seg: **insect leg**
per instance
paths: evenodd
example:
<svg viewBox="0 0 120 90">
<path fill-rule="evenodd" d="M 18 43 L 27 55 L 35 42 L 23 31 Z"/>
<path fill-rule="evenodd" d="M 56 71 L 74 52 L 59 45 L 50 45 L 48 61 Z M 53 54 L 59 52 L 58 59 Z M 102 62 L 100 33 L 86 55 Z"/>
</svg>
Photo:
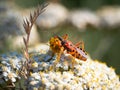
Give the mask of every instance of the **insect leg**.
<svg viewBox="0 0 120 90">
<path fill-rule="evenodd" d="M 84 49 L 84 42 L 82 41 L 79 42 L 74 45 L 78 48 L 80 48 L 80 44 L 82 48 L 83 51 Z"/>
<path fill-rule="evenodd" d="M 59 53 L 57 53 L 57 56 L 55 62 L 55 66 L 60 60 L 61 54 L 63 53 L 64 49 L 62 46 L 61 49 Z"/>
<path fill-rule="evenodd" d="M 66 40 L 68 39 L 68 34 L 65 34 L 65 35 L 61 37 Z"/>
<path fill-rule="evenodd" d="M 68 53 L 72 55 L 72 62 L 71 60 L 72 64 L 72 69 L 74 69 L 75 60 L 76 56 L 75 50 L 71 52 Z"/>
</svg>

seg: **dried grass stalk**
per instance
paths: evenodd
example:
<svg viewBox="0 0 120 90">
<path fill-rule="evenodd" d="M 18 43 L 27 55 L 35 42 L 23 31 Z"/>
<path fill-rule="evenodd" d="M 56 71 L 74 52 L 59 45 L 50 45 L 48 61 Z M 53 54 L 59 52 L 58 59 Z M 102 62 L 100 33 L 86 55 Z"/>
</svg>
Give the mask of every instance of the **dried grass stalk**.
<svg viewBox="0 0 120 90">
<path fill-rule="evenodd" d="M 23 51 L 24 53 L 24 55 L 26 59 L 26 61 L 23 66 L 22 71 L 22 72 L 27 71 L 25 74 L 27 76 L 29 76 L 30 68 L 31 64 L 31 60 L 29 56 L 28 49 L 30 35 L 32 27 L 36 20 L 39 15 L 41 15 L 41 12 L 42 14 L 45 10 L 45 9 L 48 5 L 48 3 L 45 3 L 40 6 L 41 5 L 39 5 L 36 10 L 35 10 L 33 14 L 31 12 L 29 18 L 28 19 L 26 18 L 23 22 L 23 26 L 27 35 L 27 37 L 23 37 L 23 39 L 25 47 Z M 23 69 L 24 67 L 24 71 Z"/>
</svg>

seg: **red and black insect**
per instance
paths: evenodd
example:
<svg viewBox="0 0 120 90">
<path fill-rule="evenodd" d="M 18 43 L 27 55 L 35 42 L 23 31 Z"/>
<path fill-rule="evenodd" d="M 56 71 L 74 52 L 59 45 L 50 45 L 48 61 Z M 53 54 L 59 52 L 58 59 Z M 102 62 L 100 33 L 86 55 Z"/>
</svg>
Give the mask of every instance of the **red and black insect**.
<svg viewBox="0 0 120 90">
<path fill-rule="evenodd" d="M 59 36 L 56 37 L 61 41 L 61 45 L 64 49 L 65 50 L 66 50 L 68 54 L 70 54 L 74 57 L 81 60 L 86 61 L 87 59 L 87 54 L 84 49 L 84 43 L 82 42 L 80 42 L 74 45 L 71 41 L 67 40 L 68 36 L 66 33 L 66 36 L 65 34 L 63 38 L 62 38 Z M 80 48 L 80 45 L 82 45 L 82 48 Z"/>
</svg>

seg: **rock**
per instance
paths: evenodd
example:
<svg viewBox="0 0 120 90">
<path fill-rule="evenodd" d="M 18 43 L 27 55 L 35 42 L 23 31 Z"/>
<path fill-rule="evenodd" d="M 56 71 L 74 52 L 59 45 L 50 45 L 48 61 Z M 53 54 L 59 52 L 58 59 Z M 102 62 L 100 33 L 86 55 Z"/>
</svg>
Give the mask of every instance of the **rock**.
<svg viewBox="0 0 120 90">
<path fill-rule="evenodd" d="M 97 11 L 98 14 L 101 18 L 101 27 L 106 28 L 112 29 L 117 28 L 119 28 L 120 26 L 120 7 L 115 7 L 111 6 L 113 7 L 107 6 L 105 7 L 104 7 Z"/>
<path fill-rule="evenodd" d="M 30 90 L 40 90 L 38 89 L 47 90 L 63 90 L 67 89 L 68 90 L 89 90 L 87 89 L 93 90 L 97 89 L 104 90 L 119 90 L 120 86 L 120 82 L 119 78 L 116 74 L 114 69 L 109 67 L 104 63 L 102 63 L 97 60 L 92 60 L 88 55 L 87 61 L 83 61 L 73 58 L 70 54 L 66 54 L 65 51 L 60 58 L 60 61 L 55 64 L 56 56 L 56 55 L 49 59 L 49 61 L 46 61 L 45 58 L 51 55 L 51 51 L 48 50 L 49 46 L 44 44 L 40 46 L 39 51 L 40 52 L 35 52 L 37 51 L 33 49 L 33 50 L 30 54 L 31 58 L 35 61 L 32 64 L 31 69 L 30 76 L 28 76 L 28 79 L 25 79 L 27 89 Z M 17 70 L 21 70 L 21 64 L 22 60 L 24 63 L 25 59 L 21 54 L 12 53 L 10 54 L 3 54 L 0 58 L 1 64 L 0 71 L 3 72 L 5 72 L 0 74 L 0 82 L 1 84 L 5 83 L 9 80 L 14 83 L 16 81 L 17 83 L 16 79 L 19 79 L 18 81 L 20 81 L 20 76 L 15 74 L 17 73 Z M 75 61 L 74 66 L 72 66 L 72 60 L 74 60 Z M 9 73 L 13 73 L 12 74 L 11 78 L 10 78 Z M 13 79 L 11 79 L 12 78 L 13 76 Z"/>
<path fill-rule="evenodd" d="M 50 3 L 46 9 L 46 10 L 43 14 L 39 16 L 36 22 L 37 26 L 39 26 L 41 29 L 41 27 L 46 28 L 52 28 L 57 26 L 65 21 L 66 21 L 67 15 L 68 13 L 67 9 L 63 6 L 59 4 L 55 3 Z"/>
<path fill-rule="evenodd" d="M 29 48 L 29 52 L 35 52 L 33 51 L 38 52 L 41 50 L 48 51 L 49 50 L 49 46 L 48 43 L 44 44 L 46 43 L 41 43 L 39 44 L 38 44 Z"/>
<path fill-rule="evenodd" d="M 14 45 L 18 45 L 18 47 L 21 47 L 21 45 L 23 41 L 22 37 L 23 39 L 23 36 L 26 37 L 26 33 L 24 32 L 23 23 L 23 19 L 28 18 L 29 18 L 29 16 L 32 10 L 33 12 L 34 10 L 32 8 L 31 9 L 23 10 L 18 10 L 16 11 L 19 15 L 19 20 L 20 24 L 19 22 L 19 27 L 21 27 L 21 32 L 22 30 L 23 34 L 24 35 L 16 37 L 15 40 L 16 41 L 18 41 L 14 43 Z M 29 44 L 31 45 L 35 45 L 39 43 L 40 41 L 39 35 L 38 34 L 36 25 L 33 25 L 30 36 L 30 40 L 29 38 L 30 42 Z M 18 11 L 19 12 L 17 12 L 17 11 Z M 18 17 L 18 16 L 17 15 L 17 17 Z"/>
<path fill-rule="evenodd" d="M 23 20 L 25 16 L 27 19 L 30 13 L 31 9 L 29 10 L 23 10 L 12 8 L 10 8 L 5 5 L 4 6 L 1 12 L 2 14 L 0 16 L 0 21 L 1 19 L 0 26 L 0 33 L 3 33 L 0 36 L 0 43 L 2 43 L 3 45 L 0 46 L 1 50 L 4 47 L 4 43 L 9 43 L 10 45 L 10 47 L 14 48 L 18 48 L 23 46 L 23 36 L 26 36 L 26 34 L 23 27 Z M 39 38 L 35 24 L 32 28 L 31 32 L 30 41 L 30 45 L 33 45 L 39 42 Z"/>
<path fill-rule="evenodd" d="M 68 17 L 68 21 L 71 23 L 81 31 L 84 30 L 89 26 L 95 27 L 95 28 L 99 26 L 100 20 L 100 19 L 94 12 L 86 10 L 77 10 L 75 11 L 71 11 Z"/>
</svg>

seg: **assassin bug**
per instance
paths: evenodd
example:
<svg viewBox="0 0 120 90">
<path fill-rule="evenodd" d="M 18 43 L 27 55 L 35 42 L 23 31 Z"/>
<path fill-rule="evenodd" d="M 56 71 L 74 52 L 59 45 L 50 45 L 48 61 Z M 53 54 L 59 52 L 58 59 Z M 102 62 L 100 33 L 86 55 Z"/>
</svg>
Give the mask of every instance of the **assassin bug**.
<svg viewBox="0 0 120 90">
<path fill-rule="evenodd" d="M 87 54 L 84 49 L 84 43 L 82 42 L 80 42 L 74 45 L 71 41 L 67 40 L 68 39 L 68 35 L 67 34 L 62 38 L 59 36 L 57 36 L 61 42 L 61 44 L 64 48 L 64 50 L 68 51 L 66 52 L 72 55 L 74 57 L 81 60 L 86 61 L 87 59 Z M 82 46 L 82 48 L 80 48 L 80 43 Z"/>
<path fill-rule="evenodd" d="M 87 54 L 84 49 L 84 43 L 82 42 L 80 42 L 74 45 L 71 41 L 67 40 L 68 39 L 68 35 L 67 34 L 62 37 L 58 36 L 56 36 L 51 38 L 50 41 L 50 46 L 53 52 L 58 54 L 57 60 L 59 60 L 62 52 L 66 50 L 68 54 L 69 54 L 78 59 L 85 61 L 87 60 Z M 82 45 L 82 48 L 80 48 L 80 45 Z"/>
</svg>

